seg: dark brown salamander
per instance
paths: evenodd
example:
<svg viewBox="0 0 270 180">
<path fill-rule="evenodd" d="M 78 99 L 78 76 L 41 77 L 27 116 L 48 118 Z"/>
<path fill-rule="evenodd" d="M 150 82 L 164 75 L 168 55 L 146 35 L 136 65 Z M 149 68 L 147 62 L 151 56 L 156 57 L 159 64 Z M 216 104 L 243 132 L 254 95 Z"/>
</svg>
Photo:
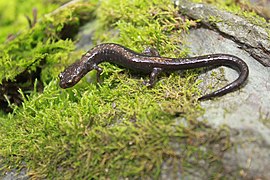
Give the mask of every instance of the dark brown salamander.
<svg viewBox="0 0 270 180">
<path fill-rule="evenodd" d="M 209 66 L 228 66 L 238 71 L 239 72 L 239 76 L 236 80 L 222 88 L 214 92 L 201 97 L 199 100 L 208 99 L 214 97 L 223 95 L 232 91 L 240 87 L 244 83 L 248 76 L 249 72 L 247 64 L 242 60 L 236 56 L 225 54 L 214 54 L 202 56 L 186 58 L 174 58 L 160 57 L 157 52 L 153 51 L 149 51 L 142 54 L 137 53 L 127 48 L 117 44 L 110 43 L 106 44 L 101 44 L 88 51 L 85 55 L 82 56 L 81 60 L 76 62 L 68 67 L 59 75 L 61 88 L 68 88 L 73 86 L 80 81 L 80 79 L 86 75 L 89 71 L 93 70 L 97 70 L 97 80 L 99 81 L 102 69 L 97 65 L 105 61 L 119 65 L 135 71 L 146 73 L 150 74 L 150 80 L 145 85 L 152 86 L 155 84 L 157 77 L 161 72 L 170 72 L 179 70 L 183 70 L 197 68 Z"/>
</svg>

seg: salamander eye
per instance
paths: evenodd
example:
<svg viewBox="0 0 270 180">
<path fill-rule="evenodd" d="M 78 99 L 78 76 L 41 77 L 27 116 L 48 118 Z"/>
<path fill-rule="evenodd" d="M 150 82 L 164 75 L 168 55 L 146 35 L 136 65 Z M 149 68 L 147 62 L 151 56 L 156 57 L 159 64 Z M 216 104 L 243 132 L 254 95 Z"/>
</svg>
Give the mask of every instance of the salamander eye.
<svg viewBox="0 0 270 180">
<path fill-rule="evenodd" d="M 63 78 L 63 73 L 61 73 L 57 76 L 61 79 Z"/>
</svg>

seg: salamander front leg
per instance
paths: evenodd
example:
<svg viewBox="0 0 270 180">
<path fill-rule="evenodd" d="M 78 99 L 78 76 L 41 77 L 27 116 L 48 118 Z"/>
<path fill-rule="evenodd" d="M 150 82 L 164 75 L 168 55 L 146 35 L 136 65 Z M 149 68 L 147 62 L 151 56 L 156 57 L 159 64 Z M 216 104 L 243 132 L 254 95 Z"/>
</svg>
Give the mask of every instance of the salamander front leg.
<svg viewBox="0 0 270 180">
<path fill-rule="evenodd" d="M 93 65 L 93 69 L 97 71 L 96 78 L 97 76 L 97 82 L 100 83 L 101 83 L 100 76 L 103 71 L 104 70 L 97 65 Z"/>
<path fill-rule="evenodd" d="M 162 69 L 160 68 L 153 68 L 153 70 L 150 76 L 150 80 L 147 82 L 148 81 L 144 81 L 144 85 L 145 85 L 149 87 L 153 87 L 156 82 L 157 78 L 157 77 L 162 71 Z"/>
</svg>

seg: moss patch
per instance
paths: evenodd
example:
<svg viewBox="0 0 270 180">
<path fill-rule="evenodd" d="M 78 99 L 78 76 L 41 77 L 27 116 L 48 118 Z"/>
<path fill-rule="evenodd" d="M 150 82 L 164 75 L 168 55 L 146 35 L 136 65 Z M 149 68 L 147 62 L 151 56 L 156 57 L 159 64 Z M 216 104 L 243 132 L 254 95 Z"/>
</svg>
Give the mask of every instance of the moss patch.
<svg viewBox="0 0 270 180">
<path fill-rule="evenodd" d="M 107 1 L 101 4 L 97 16 L 103 26 L 102 27 L 103 30 L 99 31 L 96 35 L 99 39 L 95 41 L 106 41 L 120 43 L 125 45 L 139 52 L 140 52 L 147 46 L 151 46 L 157 48 L 162 56 L 176 57 L 187 56 L 188 49 L 183 46 L 181 50 L 178 44 L 185 44 L 182 37 L 183 33 L 187 33 L 189 28 L 197 24 L 196 22 L 188 19 L 184 19 L 173 4 L 165 0 L 159 1 L 154 0 L 149 2 L 139 1 L 131 2 L 127 1 L 120 2 L 116 1 Z M 110 39 L 113 34 L 116 39 Z"/>
<path fill-rule="evenodd" d="M 212 4 L 218 7 L 219 8 L 243 17 L 244 17 L 252 23 L 265 28 L 269 28 L 269 24 L 268 24 L 267 20 L 259 15 L 259 12 L 256 12 L 256 8 L 255 8 L 251 5 L 250 1 L 246 0 L 241 1 L 235 0 L 220 0 L 216 1 L 212 0 L 194 0 L 192 1 L 197 2 L 202 3 L 200 2 Z"/>
<path fill-rule="evenodd" d="M 22 99 L 18 91 L 20 89 L 27 94 L 32 90 L 34 81 L 37 80 L 39 84 L 39 88 L 41 90 L 44 82 L 49 82 L 52 78 L 57 76 L 61 68 L 64 64 L 69 62 L 69 58 L 70 52 L 74 50 L 74 43 L 70 40 L 74 37 L 73 31 L 78 29 L 83 22 L 93 17 L 93 3 L 80 3 L 75 5 L 71 8 L 64 11 L 60 11 L 57 15 L 48 15 L 39 20 L 39 21 L 32 29 L 25 28 L 16 34 L 10 39 L 5 42 L 0 44 L 0 79 L 0 103 L 3 111 L 11 111 L 7 106 L 8 102 L 19 105 Z M 67 27 L 73 30 L 66 34 Z M 87 10 L 88 14 L 84 15 Z"/>
<path fill-rule="evenodd" d="M 203 124 L 194 120 L 202 111 L 196 100 L 191 97 L 197 90 L 192 78 L 188 80 L 182 79 L 177 76 L 171 76 L 167 79 L 162 81 L 153 89 L 149 89 L 139 84 L 138 80 L 130 78 L 128 74 L 119 74 L 114 72 L 100 87 L 92 84 L 75 89 L 60 91 L 56 79 L 47 86 L 42 94 L 36 93 L 24 101 L 22 108 L 17 108 L 12 116 L 0 120 L 1 126 L 1 140 L 0 145 L 6 148 L 0 149 L 1 156 L 5 157 L 5 163 L 21 166 L 22 162 L 26 162 L 31 178 L 88 178 L 93 177 L 97 178 L 104 177 L 114 178 L 119 177 L 159 177 L 163 161 L 169 158 L 182 162 L 180 167 L 184 174 L 189 167 L 200 166 L 198 159 L 206 162 L 217 176 L 223 172 L 219 159 L 224 150 L 230 146 L 228 139 L 217 131 L 209 129 Z M 218 140 L 220 149 L 213 150 L 210 145 Z M 196 161 L 192 159 L 196 156 Z"/>
<path fill-rule="evenodd" d="M 19 0 L 11 0 L 7 1 L 0 1 L 0 16 L 1 20 L 0 24 L 1 28 L 0 41 L 1 44 L 7 40 L 9 36 L 20 33 L 29 27 L 27 20 L 25 16 L 30 16 L 28 17 L 33 18 L 32 15 L 32 11 L 34 8 L 38 9 L 38 17 L 39 17 L 43 14 L 47 13 L 59 6 L 58 2 L 52 3 L 51 1 L 41 2 L 43 1 L 28 0 L 27 3 Z"/>
</svg>

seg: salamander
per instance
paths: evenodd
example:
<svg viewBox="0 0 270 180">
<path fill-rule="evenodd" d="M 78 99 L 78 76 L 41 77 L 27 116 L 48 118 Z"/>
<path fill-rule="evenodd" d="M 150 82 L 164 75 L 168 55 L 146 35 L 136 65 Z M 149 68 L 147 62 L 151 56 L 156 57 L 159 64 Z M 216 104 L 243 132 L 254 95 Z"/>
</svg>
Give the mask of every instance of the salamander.
<svg viewBox="0 0 270 180">
<path fill-rule="evenodd" d="M 100 83 L 100 74 L 102 73 L 102 69 L 99 64 L 106 61 L 135 71 L 145 73 L 150 75 L 149 81 L 145 83 L 148 86 L 152 87 L 155 83 L 159 74 L 162 72 L 168 72 L 212 66 L 227 66 L 239 72 L 239 75 L 237 79 L 220 89 L 199 98 L 201 100 L 209 99 L 213 97 L 221 96 L 237 89 L 247 80 L 249 72 L 247 64 L 241 59 L 235 56 L 227 54 L 213 54 L 194 57 L 182 58 L 176 58 L 160 57 L 157 51 L 149 49 L 143 53 L 138 53 L 121 45 L 112 43 L 105 43 L 96 46 L 84 54 L 79 61 L 72 64 L 59 74 L 60 82 L 59 84 L 61 88 L 68 88 L 73 86 L 79 82 L 90 70 L 97 70 L 97 79 Z"/>
</svg>

